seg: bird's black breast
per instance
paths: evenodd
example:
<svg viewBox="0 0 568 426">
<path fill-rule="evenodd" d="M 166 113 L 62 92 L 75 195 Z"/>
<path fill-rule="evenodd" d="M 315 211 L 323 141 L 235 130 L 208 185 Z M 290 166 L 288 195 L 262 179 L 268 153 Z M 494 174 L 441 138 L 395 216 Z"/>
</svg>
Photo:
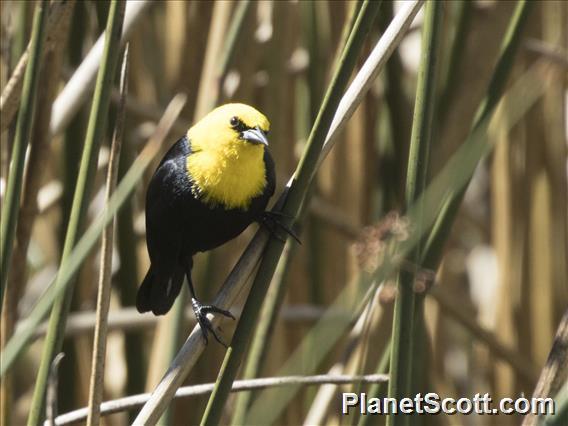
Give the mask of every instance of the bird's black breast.
<svg viewBox="0 0 568 426">
<path fill-rule="evenodd" d="M 252 199 L 248 210 L 228 209 L 222 205 L 209 206 L 198 197 L 192 189 L 193 183 L 187 169 L 187 156 L 192 155 L 190 142 L 186 136 L 176 142 L 163 158 L 149 184 L 146 201 L 146 228 L 148 249 L 152 263 L 163 264 L 166 268 L 178 262 L 180 257 L 190 256 L 199 251 L 206 251 L 218 246 L 237 236 L 252 222 L 260 217 L 275 189 L 274 164 L 266 148 L 264 158 L 266 173 L 266 186 L 262 194 Z"/>
</svg>

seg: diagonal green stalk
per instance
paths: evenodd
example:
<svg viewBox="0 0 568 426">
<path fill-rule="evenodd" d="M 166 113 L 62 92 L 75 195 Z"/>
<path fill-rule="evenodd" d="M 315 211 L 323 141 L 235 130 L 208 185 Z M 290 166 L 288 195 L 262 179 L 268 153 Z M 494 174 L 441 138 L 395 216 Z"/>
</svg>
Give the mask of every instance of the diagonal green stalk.
<svg viewBox="0 0 568 426">
<path fill-rule="evenodd" d="M 21 194 L 25 161 L 25 156 L 34 120 L 34 109 L 41 65 L 42 49 L 45 39 L 45 26 L 50 3 L 46 0 L 41 0 L 37 5 L 34 17 L 31 40 L 31 56 L 25 72 L 22 93 L 22 100 L 17 120 L 15 137 L 5 197 L 3 201 L 0 240 L 0 312 L 3 304 L 3 297 L 7 281 L 15 234 Z"/>
<path fill-rule="evenodd" d="M 547 426 L 556 426 L 565 425 L 568 420 L 568 383 L 567 381 L 554 398 L 556 408 L 555 412 L 547 415 L 539 424 L 543 424 Z"/>
<path fill-rule="evenodd" d="M 113 0 L 110 7 L 108 16 L 104 52 L 98 75 L 81 162 L 73 203 L 65 240 L 61 263 L 65 262 L 75 246 L 84 219 L 88 204 L 90 191 L 101 141 L 105 131 L 112 87 L 120 50 L 120 42 L 125 6 L 125 2 Z M 49 372 L 52 361 L 61 348 L 67 315 L 70 307 L 73 285 L 57 300 L 51 313 L 47 334 L 28 419 L 28 425 L 39 425 L 43 416 L 43 408 Z M 56 288 L 63 285 L 58 279 L 55 284 Z"/>
<path fill-rule="evenodd" d="M 345 321 L 337 321 L 330 327 L 333 318 L 327 315 L 335 309 L 354 313 L 358 316 L 368 300 L 363 293 L 372 294 L 369 288 L 390 278 L 400 267 L 401 260 L 407 257 L 423 236 L 411 229 L 406 239 L 389 238 L 387 245 L 384 250 L 385 259 L 373 274 L 366 274 L 354 293 L 354 286 L 345 287 L 325 314 L 315 325 L 301 344 L 288 359 L 277 375 L 300 374 L 313 374 L 347 328 Z M 431 181 L 417 202 L 408 208 L 407 216 L 409 223 L 416 223 L 418 219 L 419 205 L 423 205 L 423 232 L 427 233 L 437 217 L 448 189 L 459 188 L 466 185 L 483 155 L 491 148 L 488 140 L 487 131 L 492 116 L 487 116 L 477 131 L 474 131 Z M 505 131 L 509 130 L 519 122 L 526 113 L 544 93 L 551 78 L 543 79 L 541 70 L 535 66 L 518 79 L 507 94 L 508 103 L 512 104 L 507 113 L 509 118 Z M 251 407 L 244 424 L 272 424 L 297 393 L 297 387 L 284 392 L 265 390 L 260 394 Z M 317 341 L 317 351 L 313 351 L 313 340 Z"/>
<path fill-rule="evenodd" d="M 475 139 L 475 135 L 480 132 L 487 126 L 489 119 L 502 96 L 513 64 L 513 59 L 520 40 L 524 24 L 528 16 L 529 4 L 528 0 L 523 0 L 518 3 L 505 36 L 500 56 L 488 88 L 488 93 L 478 110 L 471 133 L 465 144 L 469 145 Z M 471 177 L 471 175 L 464 184 L 457 187 L 449 193 L 421 252 L 417 264 L 430 269 L 435 269 L 439 262 L 443 245 L 446 240 L 460 204 Z M 389 396 L 397 395 L 399 398 L 409 393 L 410 385 L 408 377 L 405 381 L 400 381 L 393 366 L 397 361 L 391 358 L 391 374 L 393 378 L 389 384 Z M 410 419 L 392 416 L 388 420 L 388 424 L 403 423 Z M 411 322 L 408 317 L 402 318 L 398 317 L 395 309 L 395 323 L 401 320 Z M 415 351 L 412 347 L 408 345 L 398 350 L 406 350 Z M 394 358 L 397 344 L 393 341 L 394 345 L 392 358 Z M 399 386 L 397 390 L 391 392 L 392 386 Z M 400 392 L 400 388 L 407 389 L 406 393 Z M 408 372 L 412 371 L 410 368 L 412 364 L 408 363 Z M 484 152 L 488 151 L 489 147 L 485 145 Z M 415 324 L 414 320 L 407 328 Z M 393 338 L 397 337 L 393 333 Z"/>
<path fill-rule="evenodd" d="M 297 246 L 288 244 L 285 248 L 279 260 L 272 283 L 263 303 L 259 321 L 243 368 L 243 379 L 251 379 L 259 377 L 265 357 L 280 309 L 284 299 L 289 268 Z M 335 56 L 339 62 L 349 36 L 354 26 L 362 3 L 358 2 L 352 5 L 350 14 L 346 19 L 342 33 L 342 37 L 337 48 Z M 245 392 L 238 395 L 232 420 L 232 424 L 243 424 L 246 412 L 254 396 L 254 392 Z M 317 88 L 316 67 L 311 67 L 313 76 L 310 82 L 310 110 L 315 109 L 310 120 L 315 120 L 317 113 L 317 105 L 320 97 L 316 96 Z M 298 223 L 304 223 L 308 212 L 304 203 L 298 215 Z M 314 4 L 306 4 L 308 12 L 313 12 Z M 315 189 L 315 185 L 310 185 L 308 198 Z M 315 57 L 316 43 L 311 43 L 314 44 L 311 57 Z M 313 288 L 318 288 L 317 280 L 312 279 Z M 310 223 L 311 230 L 318 224 Z M 312 19 L 309 23 L 313 22 L 313 13 L 308 13 Z M 311 252 L 318 251 L 312 247 Z M 308 238 L 312 239 L 313 235 Z"/>
<path fill-rule="evenodd" d="M 163 141 L 171 129 L 185 104 L 186 97 L 178 94 L 170 103 L 149 143 L 132 165 L 109 200 L 107 207 L 88 228 L 66 260 L 59 269 L 55 278 L 60 285 L 56 287 L 52 282 L 45 293 L 23 323 L 18 329 L 18 333 L 11 338 L 0 355 L 0 378 L 4 376 L 24 349 L 33 341 L 35 332 L 55 302 L 72 283 L 73 278 L 91 251 L 95 246 L 102 232 L 129 198 L 139 183 L 144 173 L 158 152 Z"/>
<path fill-rule="evenodd" d="M 414 0 L 406 3 L 397 15 L 383 36 L 377 43 L 357 74 L 339 104 L 320 157 L 318 165 L 324 160 L 332 149 L 336 142 L 336 138 L 362 101 L 365 93 L 370 89 L 373 82 L 396 47 L 400 43 L 412 20 L 422 5 L 423 0 Z M 184 344 L 170 367 L 154 390 L 152 396 L 144 406 L 136 418 L 135 422 L 147 424 L 155 424 L 174 396 L 175 392 L 180 386 L 194 366 L 205 348 L 199 327 L 196 326 Z M 259 230 L 229 275 L 215 299 L 214 304 L 220 307 L 229 308 L 245 285 L 259 261 L 268 240 L 268 233 L 264 230 Z"/>
<path fill-rule="evenodd" d="M 199 118 L 205 110 L 211 109 L 218 104 L 222 96 L 222 84 L 230 67 L 233 63 L 236 52 L 237 43 L 245 27 L 246 18 L 252 6 L 252 2 L 248 0 L 243 0 L 235 4 L 231 20 L 219 53 L 215 60 L 211 67 L 203 70 L 201 84 L 207 86 L 208 79 L 203 77 L 207 75 L 208 69 L 214 71 L 216 90 L 205 90 L 200 86 L 198 93 L 206 99 L 205 104 L 210 105 L 201 111 L 196 111 L 195 119 Z M 171 325 L 167 331 L 168 335 L 165 343 L 167 348 L 165 352 L 166 356 L 159 359 L 165 369 L 173 361 L 179 349 L 181 333 L 184 326 L 184 315 L 187 302 L 187 288 L 184 286 L 172 309 Z M 175 405 L 170 404 L 159 420 L 158 424 L 173 424 Z M 206 252 L 205 257 L 205 273 L 207 277 L 213 272 L 215 265 L 215 256 L 213 252 Z M 208 49 L 215 49 L 216 43 L 207 44 Z M 197 104 L 205 105 L 198 100 Z"/>
<path fill-rule="evenodd" d="M 243 379 L 253 379 L 259 377 L 262 366 L 274 327 L 277 319 L 277 315 L 284 299 L 286 286 L 285 285 L 291 261 L 296 247 L 288 243 L 284 250 L 275 273 L 274 280 L 275 281 L 269 289 L 263 304 L 258 325 L 255 330 L 253 340 L 244 366 Z M 235 425 L 244 424 L 245 414 L 253 398 L 253 392 L 246 392 L 238 395 L 231 423 Z"/>
<path fill-rule="evenodd" d="M 344 50 L 315 122 L 304 152 L 299 164 L 282 209 L 285 216 L 291 218 L 296 217 L 315 173 L 323 144 L 334 115 L 349 80 L 365 38 L 378 10 L 379 2 L 365 1 Z M 213 392 L 210 398 L 201 423 L 212 426 L 218 424 L 227 398 L 236 375 L 250 337 L 257 322 L 260 307 L 265 296 L 284 246 L 283 242 L 271 237 L 268 244 L 236 330 L 222 366 Z"/>
<path fill-rule="evenodd" d="M 440 41 L 440 31 L 442 15 L 442 3 L 430 0 L 426 5 L 422 39 L 422 52 L 418 78 L 407 174 L 405 200 L 407 206 L 413 205 L 426 186 L 426 176 L 429 154 L 432 124 L 435 108 L 435 90 Z M 412 272 L 403 269 L 400 273 L 397 286 L 397 294 L 394 311 L 390 365 L 389 397 L 400 399 L 410 395 L 412 365 L 415 298 L 413 287 L 414 276 Z M 409 420 L 407 416 L 388 416 L 386 425 L 407 424 Z M 417 263 L 421 255 L 419 242 L 409 255 L 411 262 Z M 421 211 L 418 211 L 417 233 L 422 236 Z"/>
<path fill-rule="evenodd" d="M 476 116 L 471 134 L 473 134 L 486 124 L 504 91 L 506 82 L 512 67 L 514 55 L 519 42 L 523 26 L 528 14 L 528 1 L 522 1 L 518 4 L 505 36 L 503 46 L 499 60 L 489 86 L 487 95 L 480 107 Z M 449 234 L 450 229 L 470 179 L 466 183 L 447 197 L 444 207 L 439 215 L 429 236 L 423 252 L 418 252 L 418 257 L 414 257 L 416 263 L 430 269 L 436 268 L 440 258 L 443 245 Z M 389 384 L 389 396 L 401 397 L 410 393 L 409 377 L 405 382 L 400 383 L 393 367 L 396 363 L 395 356 L 396 346 L 395 342 L 391 364 L 391 372 L 393 379 Z M 410 328 L 414 325 L 420 327 L 420 319 L 416 318 L 417 322 L 408 317 L 398 317 L 395 307 L 395 323 L 402 320 L 409 325 L 405 328 Z M 391 424 L 408 421 L 408 419 L 391 416 L 387 422 Z M 415 349 L 409 344 L 397 350 L 412 353 L 416 353 Z M 397 381 L 399 387 L 406 386 L 406 394 L 396 390 L 392 391 L 392 387 L 397 386 Z M 422 297 L 414 310 L 421 311 Z M 406 372 L 412 372 L 412 363 L 408 362 Z M 416 333 L 414 338 L 419 339 L 422 333 Z M 405 290 L 413 291 L 409 285 Z M 411 339 L 412 333 L 407 337 Z M 396 339 L 396 333 L 392 337 Z M 404 357 L 403 353 L 398 356 Z"/>
<path fill-rule="evenodd" d="M 501 52 L 489 85 L 486 96 L 478 109 L 468 141 L 476 131 L 480 131 L 481 127 L 487 124 L 488 120 L 501 98 L 506 88 L 506 83 L 511 71 L 514 61 L 514 57 L 519 46 L 522 33 L 533 2 L 526 0 L 520 0 L 517 4 L 502 43 Z M 448 236 L 469 182 L 469 179 L 466 184 L 448 194 L 444 207 L 432 228 L 424 247 L 422 265 L 426 268 L 435 269 L 440 260 L 444 244 Z"/>
</svg>

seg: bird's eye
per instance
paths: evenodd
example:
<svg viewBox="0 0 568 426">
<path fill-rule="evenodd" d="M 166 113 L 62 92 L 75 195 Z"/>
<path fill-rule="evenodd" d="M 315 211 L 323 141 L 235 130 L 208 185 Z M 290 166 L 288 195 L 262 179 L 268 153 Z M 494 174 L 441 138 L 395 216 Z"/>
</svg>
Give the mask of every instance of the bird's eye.
<svg viewBox="0 0 568 426">
<path fill-rule="evenodd" d="M 237 127 L 239 125 L 239 121 L 238 117 L 234 116 L 230 119 L 230 123 L 232 127 Z"/>
</svg>

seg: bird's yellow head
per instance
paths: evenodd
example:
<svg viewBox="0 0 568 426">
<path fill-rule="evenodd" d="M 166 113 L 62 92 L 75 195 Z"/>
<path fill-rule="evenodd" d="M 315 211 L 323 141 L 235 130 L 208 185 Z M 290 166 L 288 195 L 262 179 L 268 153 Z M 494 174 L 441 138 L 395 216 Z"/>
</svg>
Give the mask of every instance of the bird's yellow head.
<svg viewBox="0 0 568 426">
<path fill-rule="evenodd" d="M 243 104 L 234 103 L 221 106 L 213 110 L 187 131 L 193 153 L 187 157 L 187 170 L 193 182 L 193 190 L 202 200 L 211 205 L 222 205 L 228 208 L 236 208 L 247 209 L 252 199 L 262 193 L 266 185 L 266 173 L 264 161 L 264 150 L 268 143 L 266 136 L 270 126 L 268 119 L 253 107 Z"/>
</svg>

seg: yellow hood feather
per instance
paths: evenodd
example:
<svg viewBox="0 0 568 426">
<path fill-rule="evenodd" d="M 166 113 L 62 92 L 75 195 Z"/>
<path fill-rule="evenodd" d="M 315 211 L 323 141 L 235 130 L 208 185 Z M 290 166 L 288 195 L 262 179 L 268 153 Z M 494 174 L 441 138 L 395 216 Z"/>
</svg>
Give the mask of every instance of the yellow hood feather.
<svg viewBox="0 0 568 426">
<path fill-rule="evenodd" d="M 229 209 L 239 208 L 244 210 L 248 209 L 251 201 L 257 196 L 261 195 L 266 185 L 266 173 L 264 161 L 264 152 L 265 146 L 261 144 L 253 144 L 239 137 L 239 133 L 231 124 L 231 118 L 236 117 L 248 127 L 253 128 L 258 127 L 266 133 L 269 129 L 270 124 L 265 116 L 255 109 L 245 104 L 226 104 L 213 110 L 191 128 L 187 134 L 190 141 L 192 153 L 187 159 L 187 170 L 192 180 L 194 194 L 212 206 L 221 204 Z"/>
</svg>

